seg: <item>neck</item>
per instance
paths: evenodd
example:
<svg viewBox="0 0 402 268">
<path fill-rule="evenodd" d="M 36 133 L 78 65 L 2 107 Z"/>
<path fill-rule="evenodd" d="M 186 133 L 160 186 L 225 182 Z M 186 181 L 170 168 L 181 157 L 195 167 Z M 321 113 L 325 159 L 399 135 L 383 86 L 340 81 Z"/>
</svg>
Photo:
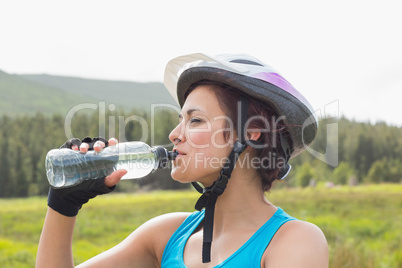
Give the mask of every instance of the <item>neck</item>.
<svg viewBox="0 0 402 268">
<path fill-rule="evenodd" d="M 247 227 L 254 228 L 256 226 L 260 226 L 270 218 L 277 209 L 265 198 L 261 185 L 261 178 L 258 172 L 254 169 L 235 168 L 229 181 L 226 190 L 222 195 L 218 197 L 215 209 L 214 231 L 217 236 L 229 228 L 244 228 L 244 225 L 249 225 L 251 221 L 256 225 Z"/>
</svg>

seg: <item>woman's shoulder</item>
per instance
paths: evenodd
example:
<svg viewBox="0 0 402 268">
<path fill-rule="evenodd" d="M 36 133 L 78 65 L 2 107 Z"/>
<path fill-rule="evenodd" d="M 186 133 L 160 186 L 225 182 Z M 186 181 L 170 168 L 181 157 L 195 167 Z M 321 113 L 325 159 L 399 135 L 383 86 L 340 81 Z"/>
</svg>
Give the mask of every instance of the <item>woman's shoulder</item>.
<svg viewBox="0 0 402 268">
<path fill-rule="evenodd" d="M 161 215 L 151 219 L 146 222 L 138 228 L 150 235 L 160 236 L 162 234 L 167 237 L 170 237 L 179 227 L 191 214 L 187 212 L 172 212 L 174 213 L 169 213 Z"/>
<path fill-rule="evenodd" d="M 305 245 L 306 243 L 317 244 L 317 246 L 323 245 L 327 246 L 327 244 L 325 236 L 320 228 L 314 224 L 309 222 L 298 220 L 293 220 L 288 222 L 281 228 L 279 230 L 276 236 L 280 238 L 285 244 L 289 243 L 293 245 L 299 242 Z M 308 237 L 308 241 L 304 240 Z"/>
<path fill-rule="evenodd" d="M 284 224 L 277 232 L 273 238 L 268 248 L 264 257 L 266 266 L 281 267 L 328 267 L 328 246 L 325 236 L 319 227 L 311 223 L 299 220 L 293 220 Z"/>
<path fill-rule="evenodd" d="M 171 224 L 180 226 L 187 217 L 191 215 L 191 213 L 189 212 L 171 212 L 173 213 L 169 213 L 157 216 L 144 223 L 144 225 L 155 225 L 153 224 L 160 225 L 167 225 L 165 224 L 171 225 Z"/>
</svg>

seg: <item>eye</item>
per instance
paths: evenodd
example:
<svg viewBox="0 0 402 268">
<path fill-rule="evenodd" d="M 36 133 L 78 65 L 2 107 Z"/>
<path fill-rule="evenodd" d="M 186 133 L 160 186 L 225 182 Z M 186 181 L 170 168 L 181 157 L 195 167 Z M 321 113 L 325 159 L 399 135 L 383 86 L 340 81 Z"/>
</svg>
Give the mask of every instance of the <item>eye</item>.
<svg viewBox="0 0 402 268">
<path fill-rule="evenodd" d="M 203 122 L 201 120 L 195 117 L 192 118 L 188 121 L 192 124 Z"/>
</svg>

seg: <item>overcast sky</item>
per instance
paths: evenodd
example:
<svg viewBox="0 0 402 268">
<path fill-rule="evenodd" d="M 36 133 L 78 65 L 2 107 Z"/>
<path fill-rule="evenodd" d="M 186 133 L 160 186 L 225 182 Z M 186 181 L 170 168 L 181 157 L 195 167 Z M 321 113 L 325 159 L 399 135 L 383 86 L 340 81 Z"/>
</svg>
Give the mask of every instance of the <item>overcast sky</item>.
<svg viewBox="0 0 402 268">
<path fill-rule="evenodd" d="M 248 53 L 271 65 L 310 100 L 313 107 L 323 112 L 325 108 L 351 119 L 376 121 L 382 120 L 392 124 L 402 125 L 402 14 L 402 1 L 355 1 L 351 0 L 325 1 L 294 0 L 268 1 L 205 0 L 201 1 L 152 0 L 132 1 L 72 0 L 68 1 L 40 0 L 33 1 L 9 0 L 0 0 L 0 70 L 10 73 L 42 73 L 104 79 L 138 81 L 163 81 L 164 66 L 171 58 L 188 53 L 203 52 L 211 55 L 225 53 Z"/>
</svg>

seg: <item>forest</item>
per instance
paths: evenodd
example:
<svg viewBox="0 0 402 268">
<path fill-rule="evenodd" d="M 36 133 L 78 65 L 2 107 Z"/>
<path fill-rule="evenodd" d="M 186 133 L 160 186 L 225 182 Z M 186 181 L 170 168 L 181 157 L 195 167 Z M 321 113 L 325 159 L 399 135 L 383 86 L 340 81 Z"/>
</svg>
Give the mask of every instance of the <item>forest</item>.
<svg viewBox="0 0 402 268">
<path fill-rule="evenodd" d="M 120 142 L 141 140 L 151 145 L 163 145 L 168 148 L 172 146 L 167 136 L 178 122 L 178 113 L 170 109 L 156 109 L 155 113 L 151 115 L 141 110 L 123 111 L 108 111 L 102 116 L 98 110 L 91 113 L 77 113 L 70 122 L 60 115 L 49 116 L 42 113 L 13 117 L 5 115 L 0 118 L 0 198 L 46 195 L 49 187 L 45 171 L 45 158 L 48 151 L 61 146 L 70 134 L 78 138 L 102 136 L 119 138 Z M 318 134 L 310 149 L 290 161 L 292 168 L 289 176 L 275 187 L 312 187 L 318 184 L 330 186 L 337 185 L 353 185 L 373 183 L 402 183 L 402 128 L 388 125 L 382 122 L 374 124 L 367 122 L 358 122 L 342 117 L 341 118 L 320 119 Z M 116 191 L 127 192 L 154 189 L 180 189 L 190 187 L 169 179 L 170 171 L 166 169 L 157 171 L 140 180 L 129 180 L 122 182 Z"/>
</svg>

